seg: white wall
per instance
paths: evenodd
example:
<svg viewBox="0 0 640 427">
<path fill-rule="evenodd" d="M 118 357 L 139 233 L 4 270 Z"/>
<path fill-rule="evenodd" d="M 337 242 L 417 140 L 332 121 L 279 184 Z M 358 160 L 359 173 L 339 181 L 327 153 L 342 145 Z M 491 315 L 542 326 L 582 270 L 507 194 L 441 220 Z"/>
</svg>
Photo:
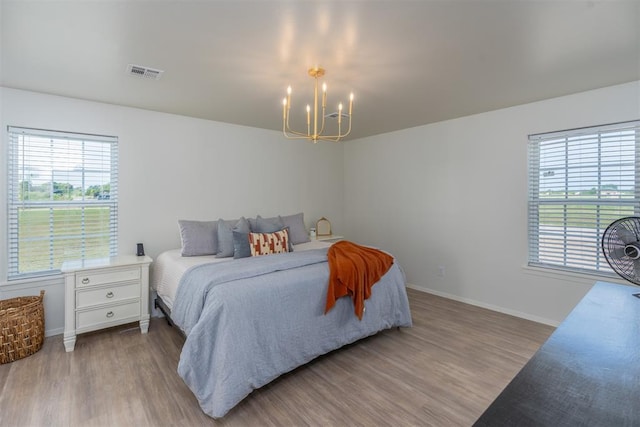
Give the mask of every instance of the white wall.
<svg viewBox="0 0 640 427">
<path fill-rule="evenodd" d="M 329 218 L 336 232 L 343 232 L 343 144 L 315 144 L 284 139 L 282 133 L 118 106 L 4 88 L 0 88 L 0 105 L 2 129 L 0 175 L 0 250 L 6 251 L 6 181 L 7 125 L 118 136 L 119 140 L 119 254 L 133 254 L 136 242 L 143 242 L 147 254 L 154 257 L 164 250 L 181 246 L 177 225 L 177 219 L 215 220 L 221 217 L 228 219 L 259 214 L 266 217 L 304 212 L 307 226 L 322 216 Z M 61 278 L 33 283 L 2 283 L 6 278 L 6 255 L 0 257 L 0 299 L 27 294 L 37 294 L 41 286 L 48 291 L 45 297 L 46 327 L 48 334 L 61 333 L 63 328 L 63 288 Z M 278 111 L 274 109 L 274 120 L 279 120 Z"/>
<path fill-rule="evenodd" d="M 525 267 L 527 259 L 527 138 L 529 134 L 640 119 L 640 82 L 626 84 L 409 129 L 345 143 L 345 228 L 350 238 L 384 248 L 395 254 L 406 272 L 408 282 L 425 290 L 464 301 L 552 324 L 560 322 L 598 278 L 594 277 L 540 273 Z M 445 277 L 438 277 L 439 266 L 445 266 Z"/>
<path fill-rule="evenodd" d="M 209 219 L 304 212 L 308 226 L 320 216 L 330 217 L 334 231 L 357 241 L 382 247 L 397 255 L 411 284 L 438 294 L 553 324 L 561 321 L 597 278 L 543 273 L 525 268 L 527 256 L 526 224 L 527 180 L 526 148 L 528 134 L 622 121 L 640 118 L 640 82 L 626 84 L 338 144 L 312 144 L 284 139 L 280 133 L 154 112 L 28 92 L 0 87 L 0 121 L 3 130 L 0 148 L 0 251 L 6 251 L 6 125 L 116 135 L 120 143 L 119 253 L 133 253 L 136 242 L 143 242 L 147 253 L 153 257 L 166 249 L 180 246 L 176 222 L 178 218 Z M 28 283 L 6 282 L 6 255 L 0 256 L 0 299 L 46 291 L 46 334 L 62 333 L 64 291 L 60 277 Z M 445 266 L 445 277 L 438 277 L 438 266 Z"/>
</svg>

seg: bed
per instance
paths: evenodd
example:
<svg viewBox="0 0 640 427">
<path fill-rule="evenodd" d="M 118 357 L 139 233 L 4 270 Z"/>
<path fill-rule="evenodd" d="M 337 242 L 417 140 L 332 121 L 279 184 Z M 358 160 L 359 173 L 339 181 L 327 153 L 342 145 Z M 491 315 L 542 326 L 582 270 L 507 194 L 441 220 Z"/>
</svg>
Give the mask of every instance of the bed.
<svg viewBox="0 0 640 427">
<path fill-rule="evenodd" d="M 313 241 L 293 246 L 293 252 L 281 254 L 237 259 L 211 256 L 182 257 L 180 248 L 159 254 L 153 265 L 152 284 L 158 295 L 157 303 L 186 337 L 178 367 L 178 373 L 196 397 L 203 411 L 213 418 L 221 418 L 255 389 L 262 387 L 276 378 L 322 355 L 383 330 L 395 327 L 411 327 L 411 320 L 403 273 L 396 261 L 373 288 L 371 295 L 366 301 L 364 314 L 361 321 L 354 314 L 354 305 L 350 298 L 339 298 L 332 309 L 325 314 L 329 273 L 327 258 L 328 242 Z"/>
</svg>

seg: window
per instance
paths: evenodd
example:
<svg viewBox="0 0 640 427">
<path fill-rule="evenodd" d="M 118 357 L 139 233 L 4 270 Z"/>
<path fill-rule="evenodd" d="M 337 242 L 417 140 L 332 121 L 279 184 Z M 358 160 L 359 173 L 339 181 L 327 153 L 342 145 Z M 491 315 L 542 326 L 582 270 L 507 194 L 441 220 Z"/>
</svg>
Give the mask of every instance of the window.
<svg viewBox="0 0 640 427">
<path fill-rule="evenodd" d="M 117 251 L 117 137 L 87 135 L 44 130 L 9 127 L 8 232 L 8 278 L 12 279 L 53 273 L 57 273 L 65 260 L 99 258 L 115 255 Z"/>
<path fill-rule="evenodd" d="M 608 225 L 620 217 L 640 215 L 640 121 L 543 134 L 529 136 L 529 211 L 528 215 L 529 247 L 529 265 L 589 273 L 613 274 L 600 249 L 601 236 Z"/>
</svg>

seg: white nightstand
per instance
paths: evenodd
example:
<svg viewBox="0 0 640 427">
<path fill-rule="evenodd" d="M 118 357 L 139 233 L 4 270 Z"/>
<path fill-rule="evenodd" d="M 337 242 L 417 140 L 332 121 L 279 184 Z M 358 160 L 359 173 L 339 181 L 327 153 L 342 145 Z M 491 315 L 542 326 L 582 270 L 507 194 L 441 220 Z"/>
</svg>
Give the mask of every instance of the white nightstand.
<svg viewBox="0 0 640 427">
<path fill-rule="evenodd" d="M 330 235 L 326 236 L 319 236 L 315 238 L 315 240 L 322 241 L 333 242 L 331 243 L 336 242 L 342 240 L 344 240 L 344 236 L 336 235 Z"/>
<path fill-rule="evenodd" d="M 65 317 L 64 340 L 65 349 L 68 353 L 74 350 L 77 334 L 96 330 L 132 322 L 139 321 L 141 333 L 147 333 L 149 325 L 149 265 L 153 260 L 146 256 L 118 256 L 102 259 L 64 262 L 61 270 L 65 276 Z"/>
</svg>

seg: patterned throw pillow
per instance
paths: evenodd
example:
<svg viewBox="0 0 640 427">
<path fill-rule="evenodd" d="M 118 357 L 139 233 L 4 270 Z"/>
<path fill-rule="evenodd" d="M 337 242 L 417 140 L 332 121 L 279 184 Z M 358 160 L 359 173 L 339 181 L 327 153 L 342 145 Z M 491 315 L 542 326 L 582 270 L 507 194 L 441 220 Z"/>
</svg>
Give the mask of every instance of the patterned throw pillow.
<svg viewBox="0 0 640 427">
<path fill-rule="evenodd" d="M 251 256 L 255 256 L 273 254 L 289 252 L 289 233 L 287 228 L 282 230 L 271 233 L 249 233 L 249 241 L 251 252 Z"/>
</svg>

